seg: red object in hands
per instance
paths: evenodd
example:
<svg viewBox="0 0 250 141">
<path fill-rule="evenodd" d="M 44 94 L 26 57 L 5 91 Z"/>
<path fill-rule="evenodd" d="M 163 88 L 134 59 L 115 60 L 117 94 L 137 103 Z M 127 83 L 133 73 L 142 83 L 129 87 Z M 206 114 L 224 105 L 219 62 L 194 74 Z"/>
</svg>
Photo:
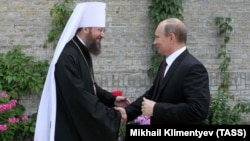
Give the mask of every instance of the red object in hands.
<svg viewBox="0 0 250 141">
<path fill-rule="evenodd" d="M 111 93 L 116 96 L 122 96 L 123 92 L 124 91 L 118 90 L 113 90 Z"/>
</svg>

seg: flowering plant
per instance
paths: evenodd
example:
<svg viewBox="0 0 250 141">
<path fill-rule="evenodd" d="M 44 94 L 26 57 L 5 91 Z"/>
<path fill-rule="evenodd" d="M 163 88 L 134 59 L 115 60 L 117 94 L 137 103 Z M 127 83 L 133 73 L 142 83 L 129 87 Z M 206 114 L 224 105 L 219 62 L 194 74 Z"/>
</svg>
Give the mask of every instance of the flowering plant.
<svg viewBox="0 0 250 141">
<path fill-rule="evenodd" d="M 24 107 L 18 103 L 16 99 L 12 99 L 6 92 L 0 92 L 0 141 L 22 141 L 24 137 L 28 136 L 27 135 L 27 131 L 29 128 L 29 119 L 27 115 L 23 115 Z"/>
<path fill-rule="evenodd" d="M 135 119 L 133 120 L 133 124 L 142 125 L 150 125 L 150 117 L 149 116 L 141 115 L 139 116 Z"/>
</svg>

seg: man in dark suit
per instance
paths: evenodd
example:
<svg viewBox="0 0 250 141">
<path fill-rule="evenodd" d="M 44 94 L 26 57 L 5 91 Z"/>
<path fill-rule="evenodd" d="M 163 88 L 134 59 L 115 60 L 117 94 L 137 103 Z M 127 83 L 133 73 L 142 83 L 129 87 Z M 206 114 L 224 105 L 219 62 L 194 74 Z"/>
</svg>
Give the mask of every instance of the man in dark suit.
<svg viewBox="0 0 250 141">
<path fill-rule="evenodd" d="M 155 32 L 155 38 L 153 43 L 156 47 L 159 53 L 165 56 L 160 65 L 154 82 L 151 88 L 125 108 L 115 108 L 122 113 L 127 113 L 126 120 L 128 121 L 132 121 L 141 114 L 150 117 L 151 125 L 158 124 L 202 124 L 208 113 L 210 101 L 209 78 L 208 73 L 204 65 L 193 56 L 191 55 L 186 47 L 187 35 L 187 30 L 185 24 L 177 18 L 172 18 L 161 21 Z M 166 64 L 166 69 L 164 68 L 164 64 Z"/>
</svg>

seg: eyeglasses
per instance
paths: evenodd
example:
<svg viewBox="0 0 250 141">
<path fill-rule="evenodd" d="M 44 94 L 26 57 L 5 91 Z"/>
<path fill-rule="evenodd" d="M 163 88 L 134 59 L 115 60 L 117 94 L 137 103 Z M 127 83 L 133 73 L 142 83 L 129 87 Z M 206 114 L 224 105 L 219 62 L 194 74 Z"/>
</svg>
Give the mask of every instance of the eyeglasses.
<svg viewBox="0 0 250 141">
<path fill-rule="evenodd" d="M 99 31 L 105 33 L 105 28 L 97 28 Z"/>
</svg>

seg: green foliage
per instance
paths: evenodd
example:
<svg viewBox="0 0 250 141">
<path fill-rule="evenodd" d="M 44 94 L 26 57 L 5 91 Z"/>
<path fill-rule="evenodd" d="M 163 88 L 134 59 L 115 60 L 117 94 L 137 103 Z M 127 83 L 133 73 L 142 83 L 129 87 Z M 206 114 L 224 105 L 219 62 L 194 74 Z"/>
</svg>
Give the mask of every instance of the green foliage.
<svg viewBox="0 0 250 141">
<path fill-rule="evenodd" d="M 167 18 L 178 18 L 181 20 L 183 20 L 184 19 L 182 14 L 183 10 L 182 4 L 182 0 L 151 0 L 151 5 L 147 8 L 149 9 L 148 14 L 152 23 L 152 28 L 151 33 L 152 31 L 152 36 L 154 39 L 154 32 L 160 22 L 161 21 Z M 152 77 L 154 77 L 158 70 L 158 68 L 159 64 L 162 59 L 163 56 L 159 54 L 154 46 L 152 46 L 154 54 L 152 55 L 151 60 L 151 65 L 148 71 L 148 75 Z"/>
<path fill-rule="evenodd" d="M 220 89 L 219 88 L 217 97 L 212 100 L 210 107 L 209 115 L 207 119 L 207 124 L 212 125 L 232 125 L 239 124 L 241 123 L 241 119 L 240 114 L 236 111 L 228 104 L 228 100 L 229 100 L 233 97 L 229 97 L 229 95 L 227 92 Z"/>
<path fill-rule="evenodd" d="M 13 98 L 5 92 L 1 92 L 0 95 L 0 140 L 3 141 L 22 141 L 27 137 L 29 137 L 33 135 L 34 131 L 34 123 L 35 125 L 34 119 L 30 116 L 24 115 L 25 107 L 19 104 L 18 104 L 17 100 Z"/>
<path fill-rule="evenodd" d="M 227 54 L 226 50 L 227 44 L 230 40 L 229 31 L 230 33 L 233 29 L 230 24 L 231 20 L 230 18 L 219 17 L 215 17 L 215 22 L 219 29 L 218 35 L 224 37 L 224 41 L 220 47 L 220 51 L 218 53 L 218 58 L 222 59 L 222 62 L 219 68 L 221 75 L 221 83 L 219 87 L 218 88 L 218 93 L 214 99 L 213 98 L 210 106 L 208 118 L 207 117 L 206 123 L 210 125 L 232 125 L 241 124 L 242 122 L 241 113 L 249 113 L 250 111 L 250 104 L 248 103 L 241 102 L 234 105 L 230 104 L 230 100 L 234 100 L 234 96 L 233 95 L 229 93 L 229 88 L 231 84 L 230 77 L 230 73 L 228 72 L 228 68 L 230 64 L 231 60 L 231 59 Z"/>
<path fill-rule="evenodd" d="M 26 56 L 21 50 L 21 46 L 16 45 L 11 51 L 10 51 L 5 54 L 0 54 L 0 90 L 4 90 L 8 92 L 11 96 L 17 98 L 21 96 L 33 93 L 37 93 L 41 91 L 45 78 L 47 71 L 49 65 L 47 60 L 43 61 L 34 61 L 34 58 L 31 56 Z"/>
<path fill-rule="evenodd" d="M 118 141 L 124 141 L 125 140 L 126 132 L 126 124 L 122 124 L 119 129 L 119 137 Z"/>
<path fill-rule="evenodd" d="M 42 89 L 46 76 L 47 70 L 49 65 L 47 60 L 41 61 L 34 61 L 34 58 L 31 56 L 26 56 L 21 50 L 21 46 L 18 45 L 13 47 L 13 49 L 5 54 L 0 54 L 0 90 L 4 90 L 8 93 L 9 97 L 7 98 L 0 97 L 0 125 L 7 125 L 9 130 L 0 133 L 0 141 L 23 141 L 25 138 L 33 136 L 35 128 L 35 119 L 36 119 L 35 115 L 29 115 L 27 121 L 21 120 L 25 111 L 25 107 L 18 103 L 12 109 L 2 112 L 1 111 L 1 104 L 7 104 L 11 103 L 9 99 L 19 99 L 17 98 L 25 95 L 39 93 Z M 19 122 L 14 124 L 8 123 L 8 118 L 14 118 L 12 117 L 18 118 Z"/>
<path fill-rule="evenodd" d="M 28 116 L 28 122 L 27 120 L 25 124 L 27 124 L 21 129 L 23 130 L 18 131 L 19 135 L 20 133 L 23 138 L 21 139 L 33 139 L 35 130 L 35 127 L 37 115 L 36 113 L 33 114 Z M 22 140 L 21 140 L 19 141 L 24 141 Z"/>
<path fill-rule="evenodd" d="M 50 15 L 52 18 L 52 23 L 51 21 L 52 28 L 49 32 L 48 34 L 48 38 L 44 46 L 45 47 L 47 47 L 47 43 L 54 43 L 53 48 L 55 49 L 57 41 L 58 41 L 63 30 L 72 12 L 72 9 L 68 6 L 73 3 L 73 0 L 63 0 L 63 2 L 59 3 L 57 3 L 52 7 L 50 11 Z"/>
</svg>

